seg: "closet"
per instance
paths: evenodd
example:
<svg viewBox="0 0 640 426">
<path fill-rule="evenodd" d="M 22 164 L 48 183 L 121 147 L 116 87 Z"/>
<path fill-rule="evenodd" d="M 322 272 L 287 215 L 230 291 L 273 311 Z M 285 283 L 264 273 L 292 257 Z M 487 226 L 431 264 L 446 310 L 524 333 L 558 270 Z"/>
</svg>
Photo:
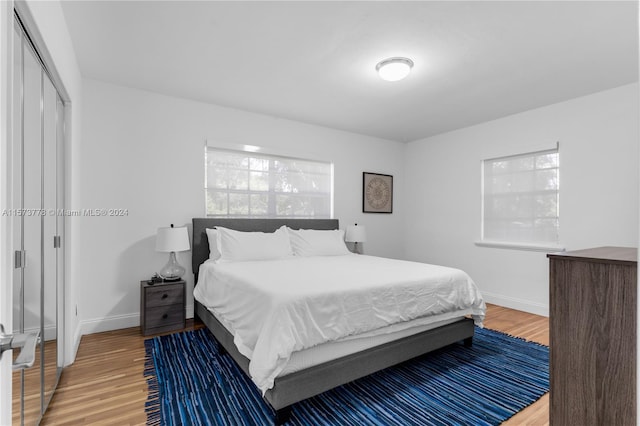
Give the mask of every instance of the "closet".
<svg viewBox="0 0 640 426">
<path fill-rule="evenodd" d="M 36 347 L 36 358 L 33 367 L 13 372 L 13 424 L 35 425 L 39 423 L 53 395 L 62 369 L 63 329 L 64 250 L 64 103 L 50 76 L 49 72 L 20 17 L 16 14 L 14 23 L 13 84 L 13 140 L 11 148 L 12 162 L 12 196 L 13 244 L 15 251 L 13 282 L 13 333 L 39 333 L 40 340 Z"/>
</svg>

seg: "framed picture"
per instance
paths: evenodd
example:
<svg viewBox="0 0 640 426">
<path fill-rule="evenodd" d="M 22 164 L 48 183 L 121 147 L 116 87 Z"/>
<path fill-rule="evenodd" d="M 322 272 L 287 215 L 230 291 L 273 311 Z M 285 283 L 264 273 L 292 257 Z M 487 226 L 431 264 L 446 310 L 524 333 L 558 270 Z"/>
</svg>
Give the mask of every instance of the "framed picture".
<svg viewBox="0 0 640 426">
<path fill-rule="evenodd" d="M 363 172 L 363 212 L 368 213 L 392 213 L 393 201 L 393 176 L 375 173 Z"/>
</svg>

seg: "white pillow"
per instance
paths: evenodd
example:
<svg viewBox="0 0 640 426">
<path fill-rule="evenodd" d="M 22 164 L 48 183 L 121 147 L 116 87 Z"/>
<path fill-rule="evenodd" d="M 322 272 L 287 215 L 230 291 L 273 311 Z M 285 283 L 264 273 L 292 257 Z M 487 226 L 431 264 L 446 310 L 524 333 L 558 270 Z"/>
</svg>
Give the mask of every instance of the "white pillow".
<svg viewBox="0 0 640 426">
<path fill-rule="evenodd" d="M 236 231 L 222 227 L 216 227 L 218 236 L 218 249 L 221 255 L 217 262 L 243 261 L 276 259 L 288 257 L 293 255 L 286 227 L 283 226 L 272 233 Z"/>
<path fill-rule="evenodd" d="M 205 228 L 210 250 L 210 254 L 209 259 L 215 260 L 219 259 L 221 255 L 218 246 L 218 233 L 216 229 Z"/>
<path fill-rule="evenodd" d="M 294 254 L 298 256 L 319 256 L 342 255 L 351 254 L 344 241 L 344 230 L 294 230 L 289 228 L 289 236 Z"/>
</svg>

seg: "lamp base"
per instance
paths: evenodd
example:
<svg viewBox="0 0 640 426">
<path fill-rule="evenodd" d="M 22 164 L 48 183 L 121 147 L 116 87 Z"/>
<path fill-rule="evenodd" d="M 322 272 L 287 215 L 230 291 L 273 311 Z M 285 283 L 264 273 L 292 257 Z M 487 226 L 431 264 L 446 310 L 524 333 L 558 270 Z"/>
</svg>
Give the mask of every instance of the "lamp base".
<svg viewBox="0 0 640 426">
<path fill-rule="evenodd" d="M 171 281 L 180 280 L 186 271 L 177 261 L 176 254 L 175 252 L 170 252 L 169 260 L 165 266 L 160 270 L 158 274 L 163 280 L 167 281 Z"/>
<path fill-rule="evenodd" d="M 354 253 L 357 254 L 362 254 L 362 245 L 357 242 L 355 242 L 354 245 Z"/>
</svg>

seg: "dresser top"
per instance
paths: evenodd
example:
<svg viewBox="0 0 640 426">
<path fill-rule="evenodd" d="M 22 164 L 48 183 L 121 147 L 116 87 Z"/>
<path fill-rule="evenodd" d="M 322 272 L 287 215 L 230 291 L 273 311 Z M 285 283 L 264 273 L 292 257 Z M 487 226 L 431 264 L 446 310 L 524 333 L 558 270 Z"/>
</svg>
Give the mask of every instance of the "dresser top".
<svg viewBox="0 0 640 426">
<path fill-rule="evenodd" d="M 637 248 L 623 247 L 617 247 L 607 246 L 605 247 L 601 247 L 579 250 L 565 252 L 553 253 L 547 255 L 548 258 L 567 259 L 582 261 L 588 261 L 612 263 L 637 264 L 638 256 L 638 252 Z"/>
</svg>

